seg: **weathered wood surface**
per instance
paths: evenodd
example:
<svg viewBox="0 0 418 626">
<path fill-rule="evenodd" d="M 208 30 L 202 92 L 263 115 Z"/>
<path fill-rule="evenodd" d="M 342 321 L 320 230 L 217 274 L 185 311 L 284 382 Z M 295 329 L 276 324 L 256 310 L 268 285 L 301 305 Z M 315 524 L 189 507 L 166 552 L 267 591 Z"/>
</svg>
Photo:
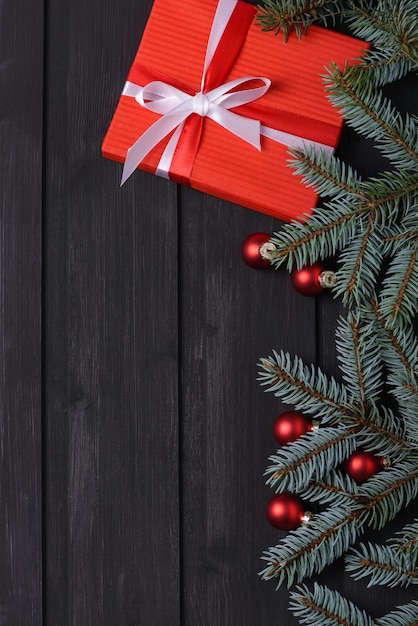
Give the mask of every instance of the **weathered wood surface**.
<svg viewBox="0 0 418 626">
<path fill-rule="evenodd" d="M 42 619 L 42 450 L 41 328 L 42 216 L 42 161 L 43 19 L 42 1 L 6 0 L 1 4 L 0 37 L 0 86 L 1 100 L 0 151 L 0 443 L 0 624 L 40 624 Z"/>
<path fill-rule="evenodd" d="M 257 272 L 246 267 L 240 257 L 240 243 L 250 232 L 279 230 L 279 221 L 138 171 L 120 190 L 121 166 L 101 158 L 100 146 L 151 7 L 151 2 L 61 0 L 60 4 L 7 0 L 2 7 L 2 90 L 1 337 L 1 572 L 0 623 L 15 626 L 239 626 L 298 624 L 288 612 L 288 594 L 260 581 L 261 552 L 277 541 L 278 533 L 264 520 L 264 507 L 271 494 L 262 479 L 268 456 L 276 450 L 270 428 L 282 405 L 256 383 L 258 359 L 282 348 L 321 365 L 329 374 L 336 371 L 333 331 L 340 304 L 327 297 L 316 302 L 294 293 L 286 272 Z M 320 578 L 343 592 L 378 616 L 412 595 L 408 592 L 371 590 L 346 578 L 340 562 Z M 340 154 L 370 175 L 382 168 L 372 148 L 345 129 Z M 395 95 L 407 107 L 409 84 Z M 411 510 L 405 512 L 405 521 L 413 518 Z"/>
</svg>

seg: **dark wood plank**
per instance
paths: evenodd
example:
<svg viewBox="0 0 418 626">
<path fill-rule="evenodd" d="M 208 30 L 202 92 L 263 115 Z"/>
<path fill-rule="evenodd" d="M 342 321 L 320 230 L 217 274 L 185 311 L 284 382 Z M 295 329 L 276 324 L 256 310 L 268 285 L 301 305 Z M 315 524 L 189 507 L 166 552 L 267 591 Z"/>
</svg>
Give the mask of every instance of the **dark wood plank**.
<svg viewBox="0 0 418 626">
<path fill-rule="evenodd" d="M 263 550 L 277 542 L 279 533 L 265 521 L 264 509 L 272 493 L 264 484 L 263 473 L 268 463 L 267 458 L 277 447 L 271 433 L 273 419 L 285 408 L 273 395 L 264 393 L 257 380 L 257 363 L 261 357 L 270 355 L 273 348 L 288 350 L 310 360 L 315 360 L 315 325 L 314 302 L 299 295 L 292 289 L 287 271 L 259 271 L 248 268 L 241 259 L 240 246 L 246 235 L 259 230 L 270 232 L 281 227 L 279 222 L 255 212 L 222 202 L 190 190 L 181 190 L 181 234 L 182 390 L 183 560 L 184 626 L 236 625 L 249 626 L 258 623 L 269 626 L 277 623 L 278 617 L 287 614 L 287 591 L 275 593 L 273 584 L 263 583 L 257 575 L 264 565 L 260 559 Z M 291 616 L 286 617 L 286 624 L 291 624 Z"/>
<path fill-rule="evenodd" d="M 42 148 L 43 48 L 43 5 L 41 1 L 6 0 L 1 7 L 2 14 L 0 26 L 1 53 L 0 64 L 1 117 L 0 218 L 0 462 L 0 526 L 1 530 L 0 623 L 21 626 L 40 624 L 42 620 L 42 557 L 41 440 L 42 418 L 41 357 Z"/>
<path fill-rule="evenodd" d="M 177 412 L 177 210 L 176 185 L 139 172 L 121 191 L 119 184 L 122 167 L 101 158 L 100 145 L 137 46 L 151 3 L 108 2 L 64 2 L 49 11 L 47 210 L 46 235 L 48 241 L 46 295 L 47 336 L 46 359 L 48 457 L 47 462 L 47 623 L 101 626 L 147 624 L 172 626 L 179 623 L 179 546 Z"/>
</svg>

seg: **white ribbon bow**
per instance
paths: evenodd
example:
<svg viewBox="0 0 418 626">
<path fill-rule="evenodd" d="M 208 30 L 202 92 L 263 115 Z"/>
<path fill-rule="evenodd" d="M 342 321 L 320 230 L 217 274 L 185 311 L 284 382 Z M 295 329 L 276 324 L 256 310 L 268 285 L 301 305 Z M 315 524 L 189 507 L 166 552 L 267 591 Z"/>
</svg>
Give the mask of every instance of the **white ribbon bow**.
<svg viewBox="0 0 418 626">
<path fill-rule="evenodd" d="M 255 77 L 244 77 L 224 84 L 206 93 L 198 92 L 194 96 L 161 81 L 154 81 L 143 87 L 127 82 L 124 89 L 123 94 L 133 96 L 141 106 L 163 116 L 149 127 L 133 145 L 128 149 L 121 184 L 125 182 L 145 157 L 156 145 L 176 128 L 178 128 L 168 143 L 160 161 L 157 172 L 163 175 L 167 173 L 186 119 L 193 114 L 197 114 L 203 117 L 207 116 L 220 125 L 256 148 L 260 150 L 261 123 L 257 120 L 247 118 L 232 112 L 229 109 L 249 103 L 265 94 L 271 83 L 270 79 Z M 230 92 L 234 89 L 256 80 L 261 81 L 262 86 Z"/>
</svg>

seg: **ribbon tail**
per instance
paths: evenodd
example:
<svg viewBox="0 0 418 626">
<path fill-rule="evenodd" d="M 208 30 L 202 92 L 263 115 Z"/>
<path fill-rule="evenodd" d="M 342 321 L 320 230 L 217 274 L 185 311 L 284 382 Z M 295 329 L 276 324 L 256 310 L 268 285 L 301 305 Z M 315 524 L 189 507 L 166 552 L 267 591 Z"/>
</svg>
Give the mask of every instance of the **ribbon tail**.
<svg viewBox="0 0 418 626">
<path fill-rule="evenodd" d="M 215 105 L 211 105 L 208 116 L 220 125 L 260 151 L 261 149 L 261 142 L 260 138 L 261 132 L 261 123 L 257 120 L 243 117 L 221 107 Z"/>
<path fill-rule="evenodd" d="M 334 147 L 326 144 L 311 140 L 295 135 L 261 125 L 261 134 L 266 137 L 284 146 L 301 150 L 306 147 L 314 149 L 316 154 L 318 154 L 322 151 L 326 156 L 331 156 L 335 151 Z"/>
<path fill-rule="evenodd" d="M 182 134 L 184 126 L 184 122 L 180 125 L 179 125 L 170 139 L 162 155 L 158 164 L 157 169 L 155 173 L 160 176 L 169 180 L 169 172 L 175 151 L 176 148 Z"/>
<path fill-rule="evenodd" d="M 159 119 L 144 132 L 140 137 L 128 150 L 124 165 L 121 182 L 121 187 L 137 168 L 150 151 L 163 139 L 169 134 L 187 118 L 190 112 L 182 111 L 182 112 L 170 115 L 165 115 Z"/>
</svg>

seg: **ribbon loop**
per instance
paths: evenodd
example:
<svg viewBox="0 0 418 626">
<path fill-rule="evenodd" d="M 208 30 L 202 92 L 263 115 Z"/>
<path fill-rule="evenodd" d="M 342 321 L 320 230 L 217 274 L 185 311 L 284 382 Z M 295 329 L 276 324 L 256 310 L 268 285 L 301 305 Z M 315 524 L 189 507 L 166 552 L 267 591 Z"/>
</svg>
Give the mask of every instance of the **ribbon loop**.
<svg viewBox="0 0 418 626">
<path fill-rule="evenodd" d="M 179 89 L 160 81 L 154 81 L 149 83 L 143 88 L 138 90 L 135 96 L 136 101 L 143 107 L 148 109 L 156 113 L 163 115 L 167 114 L 183 102 L 188 99 L 188 95 Z"/>
<path fill-rule="evenodd" d="M 207 95 L 210 101 L 226 109 L 232 108 L 250 103 L 264 95 L 272 84 L 268 78 L 247 76 L 242 78 L 236 79 L 218 87 L 210 91 Z M 245 84 L 248 87 L 244 88 Z"/>
</svg>

